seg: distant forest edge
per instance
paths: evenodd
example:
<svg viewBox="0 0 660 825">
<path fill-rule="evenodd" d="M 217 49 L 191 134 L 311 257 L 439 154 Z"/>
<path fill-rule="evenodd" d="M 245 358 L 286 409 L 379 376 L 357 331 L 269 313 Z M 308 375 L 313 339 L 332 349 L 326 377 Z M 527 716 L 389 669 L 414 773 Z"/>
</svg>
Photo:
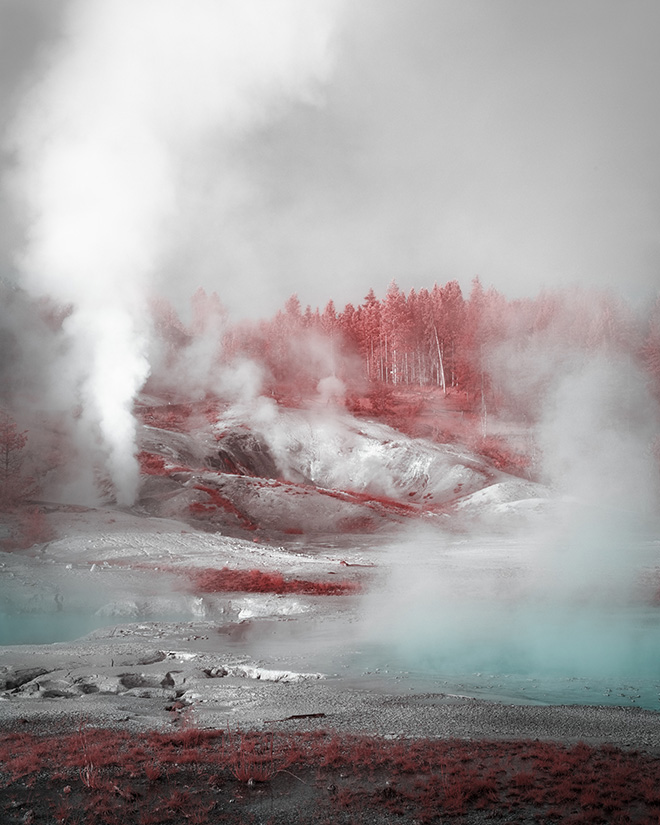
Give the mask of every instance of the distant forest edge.
<svg viewBox="0 0 660 825">
<path fill-rule="evenodd" d="M 546 292 L 534 298 L 509 300 L 493 288 L 485 290 L 476 277 L 466 298 L 457 281 L 405 293 L 393 281 L 382 299 L 371 288 L 359 307 L 349 303 L 339 312 L 331 299 L 323 310 L 302 307 L 295 293 L 270 320 L 232 322 L 217 295 L 198 290 L 192 298 L 192 321 L 186 326 L 170 303 L 160 298 L 152 302 L 155 341 L 149 385 L 155 389 L 169 386 L 199 394 L 201 388 L 212 390 L 214 369 L 222 365 L 259 364 L 260 391 L 288 405 L 316 395 L 344 398 L 349 406 L 369 397 L 376 408 L 382 395 L 396 388 L 432 387 L 454 397 L 466 411 L 503 413 L 532 423 L 538 416 L 548 387 L 589 358 L 603 358 L 629 372 L 634 365 L 646 377 L 651 392 L 660 400 L 660 296 L 645 316 L 611 293 L 574 289 Z M 219 387 L 240 392 L 235 372 L 231 381 L 219 377 Z"/>
<path fill-rule="evenodd" d="M 456 281 L 404 293 L 393 281 L 382 298 L 370 289 L 361 304 L 338 311 L 331 300 L 323 310 L 302 307 L 296 294 L 271 319 L 232 321 L 217 294 L 198 290 L 192 297 L 188 322 L 161 296 L 132 309 L 149 378 L 127 413 L 132 422 L 124 442 L 130 459 L 137 455 L 142 475 L 162 475 L 185 468 L 167 467 L 163 457 L 138 448 L 136 423 L 182 432 L 217 422 L 223 410 L 233 409 L 237 421 L 268 421 L 274 405 L 343 408 L 357 415 L 376 418 L 408 434 L 443 442 L 460 441 L 504 471 L 535 479 L 543 449 L 535 441 L 533 425 L 553 414 L 553 398 L 561 390 L 564 414 L 557 426 L 572 428 L 574 416 L 581 415 L 572 444 L 590 432 L 589 450 L 600 450 L 600 437 L 608 427 L 634 434 L 646 452 L 660 462 L 660 300 L 640 311 L 611 293 L 572 289 L 543 293 L 533 298 L 510 300 L 475 278 L 467 298 Z M 79 383 L 89 370 L 90 352 L 74 344 L 69 321 L 76 318 L 73 308 L 31 295 L 0 279 L 0 478 L 0 510 L 13 516 L 0 525 L 0 548 L 28 546 L 51 535 L 39 502 L 43 490 L 75 477 L 76 467 L 90 465 L 103 490 L 111 488 L 103 465 L 104 445 L 89 442 L 97 436 L 97 423 L 91 421 Z M 109 393 L 126 368 L 118 354 L 105 386 Z M 228 510 L 234 505 L 223 500 L 214 502 Z"/>
</svg>

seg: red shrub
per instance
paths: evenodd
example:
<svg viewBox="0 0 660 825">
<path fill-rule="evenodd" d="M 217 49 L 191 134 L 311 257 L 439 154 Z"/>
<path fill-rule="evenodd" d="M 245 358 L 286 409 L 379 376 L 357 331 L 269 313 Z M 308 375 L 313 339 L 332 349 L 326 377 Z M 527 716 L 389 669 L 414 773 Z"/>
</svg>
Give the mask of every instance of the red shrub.
<svg viewBox="0 0 660 825">
<path fill-rule="evenodd" d="M 0 408 L 0 505 L 6 510 L 31 499 L 39 489 L 35 479 L 25 474 L 26 447 L 28 443 L 28 431 L 19 432 L 15 421 L 6 409 Z"/>
<path fill-rule="evenodd" d="M 579 799 L 580 807 L 584 809 L 592 809 L 598 807 L 600 798 L 597 788 L 591 787 L 581 793 Z"/>
<path fill-rule="evenodd" d="M 379 509 L 384 508 L 399 515 L 406 516 L 418 516 L 420 512 L 419 507 L 408 503 L 403 503 L 391 498 L 384 496 L 379 496 L 369 492 L 330 490 L 320 489 L 318 492 L 333 498 L 348 502 L 356 502 Z"/>
<path fill-rule="evenodd" d="M 285 769 L 291 762 L 286 757 L 286 751 L 278 753 L 274 752 L 274 734 L 267 734 L 243 733 L 239 730 L 235 733 L 229 731 L 225 739 L 225 745 L 231 773 L 240 783 L 269 782 L 276 774 Z"/>
<path fill-rule="evenodd" d="M 535 777 L 534 773 L 528 772 L 519 772 L 512 777 L 512 785 L 517 788 L 530 788 L 534 786 L 535 782 Z"/>
<path fill-rule="evenodd" d="M 463 782 L 459 779 L 448 778 L 444 793 L 444 807 L 450 814 L 464 814 L 468 796 L 467 790 Z"/>
</svg>

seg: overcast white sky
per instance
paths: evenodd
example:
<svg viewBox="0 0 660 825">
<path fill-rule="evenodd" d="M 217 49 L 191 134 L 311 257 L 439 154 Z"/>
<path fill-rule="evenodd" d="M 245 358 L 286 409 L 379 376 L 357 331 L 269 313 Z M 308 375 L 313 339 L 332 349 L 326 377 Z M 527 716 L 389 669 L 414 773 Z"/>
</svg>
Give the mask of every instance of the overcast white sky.
<svg viewBox="0 0 660 825">
<path fill-rule="evenodd" d="M 393 278 L 406 290 L 456 278 L 467 291 L 474 274 L 511 297 L 536 294 L 541 288 L 572 284 L 613 287 L 637 299 L 654 297 L 660 285 L 660 3 L 653 0 L 347 0 L 336 22 L 332 71 L 311 98 L 280 101 L 276 111 L 237 135 L 212 134 L 183 169 L 177 239 L 159 265 L 158 287 L 175 297 L 187 296 L 199 285 L 216 292 L 238 314 L 271 314 L 294 291 L 304 305 L 360 303 L 370 286 L 381 296 Z M 28 83 L 36 77 L 42 48 L 58 41 L 63 0 L 0 0 L 0 117 L 8 125 Z M 20 238 L 20 222 L 6 193 L 0 203 L 0 265 L 7 272 Z M 12 157 L 4 153 L 3 170 L 11 169 Z"/>
</svg>

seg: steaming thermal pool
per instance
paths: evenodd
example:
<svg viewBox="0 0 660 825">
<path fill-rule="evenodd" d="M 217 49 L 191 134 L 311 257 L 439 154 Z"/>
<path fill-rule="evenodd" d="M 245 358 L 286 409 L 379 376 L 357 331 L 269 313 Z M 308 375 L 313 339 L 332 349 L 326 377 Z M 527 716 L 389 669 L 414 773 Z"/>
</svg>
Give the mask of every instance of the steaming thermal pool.
<svg viewBox="0 0 660 825">
<path fill-rule="evenodd" d="M 384 580 L 365 601 L 365 655 L 380 672 L 408 673 L 411 680 L 428 685 L 431 678 L 435 690 L 514 701 L 592 704 L 634 704 L 660 710 L 660 610 L 654 590 L 653 561 L 658 552 L 658 543 L 635 537 L 624 543 L 617 563 L 610 557 L 601 560 L 571 555 L 576 549 L 563 543 L 556 553 L 552 542 L 478 537 L 468 539 L 433 535 L 392 546 L 386 555 L 388 572 Z"/>
<path fill-rule="evenodd" d="M 399 693 L 447 693 L 514 703 L 629 705 L 660 710 L 660 612 L 651 586 L 660 544 L 642 539 L 627 547 L 624 565 L 606 564 L 580 572 L 577 563 L 563 571 L 544 542 L 504 537 L 441 535 L 437 533 L 398 536 L 292 542 L 286 547 L 234 543 L 221 546 L 236 559 L 249 550 L 262 567 L 281 569 L 284 575 L 300 575 L 301 565 L 339 574 L 359 564 L 365 593 L 346 597 L 287 597 L 270 594 L 222 594 L 200 598 L 177 589 L 172 576 L 161 571 L 117 568 L 102 561 L 95 571 L 82 563 L 78 552 L 50 552 L 51 558 L 31 558 L 8 554 L 2 558 L 0 631 L 2 644 L 48 643 L 80 637 L 99 627 L 131 628 L 164 644 L 169 632 L 189 628 L 197 649 L 246 657 L 264 667 L 324 673 L 328 679 L 372 690 Z M 177 552 L 218 562 L 217 537 L 179 534 Z M 132 538 L 153 562 L 172 555 L 167 536 Z M 107 538 L 104 559 L 112 555 Z M 349 568 L 337 566 L 348 558 Z"/>
<path fill-rule="evenodd" d="M 16 554 L 0 554 L 0 645 L 43 644 L 75 640 L 97 629 L 127 622 L 154 622 L 185 621 L 195 618 L 196 598 L 192 595 L 174 592 L 171 575 L 153 572 L 148 576 L 106 566 L 74 563 L 56 564 L 52 559 L 27 557 Z"/>
</svg>

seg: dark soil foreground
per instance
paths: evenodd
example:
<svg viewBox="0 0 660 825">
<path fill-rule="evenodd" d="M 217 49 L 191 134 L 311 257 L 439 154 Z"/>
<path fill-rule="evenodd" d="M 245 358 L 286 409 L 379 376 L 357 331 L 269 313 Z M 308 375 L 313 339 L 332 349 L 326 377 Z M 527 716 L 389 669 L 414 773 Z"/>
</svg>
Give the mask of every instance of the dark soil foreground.
<svg viewBox="0 0 660 825">
<path fill-rule="evenodd" d="M 606 745 L 568 744 L 538 741 L 471 741 L 456 739 L 411 739 L 342 734 L 320 728 L 314 732 L 206 731 L 187 726 L 173 732 L 133 732 L 82 725 L 53 732 L 25 723 L 29 732 L 13 725 L 0 736 L 0 821 L 7 825 L 33 823 L 152 825 L 159 823 L 369 823 L 515 823 L 657 823 L 660 819 L 660 756 Z"/>
</svg>

